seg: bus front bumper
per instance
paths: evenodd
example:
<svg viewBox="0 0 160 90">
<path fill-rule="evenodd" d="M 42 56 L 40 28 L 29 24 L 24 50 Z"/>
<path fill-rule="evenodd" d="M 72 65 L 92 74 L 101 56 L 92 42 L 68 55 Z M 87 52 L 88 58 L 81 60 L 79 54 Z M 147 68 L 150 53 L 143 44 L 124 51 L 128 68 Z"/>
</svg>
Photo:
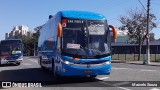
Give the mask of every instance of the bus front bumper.
<svg viewBox="0 0 160 90">
<path fill-rule="evenodd" d="M 60 68 L 56 68 L 59 75 L 62 76 L 86 76 L 90 75 L 88 76 L 104 75 L 109 75 L 111 71 L 111 67 L 112 65 L 110 61 L 109 61 L 110 63 L 101 65 L 99 64 L 92 64 L 88 65 L 90 64 L 84 65 L 77 65 L 79 64 L 75 65 L 68 65 L 64 63 L 61 63 L 61 67 Z"/>
</svg>

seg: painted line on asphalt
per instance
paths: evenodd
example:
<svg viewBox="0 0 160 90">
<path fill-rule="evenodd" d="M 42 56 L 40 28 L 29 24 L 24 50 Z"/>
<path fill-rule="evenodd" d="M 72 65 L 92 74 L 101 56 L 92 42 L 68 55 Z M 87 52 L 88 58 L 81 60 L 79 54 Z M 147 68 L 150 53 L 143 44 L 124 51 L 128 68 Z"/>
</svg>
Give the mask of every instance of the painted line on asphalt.
<svg viewBox="0 0 160 90">
<path fill-rule="evenodd" d="M 113 84 L 111 84 L 104 82 L 98 82 L 104 84 L 111 86 L 116 87 L 123 90 L 132 90 L 124 87 L 120 87 Z"/>
<path fill-rule="evenodd" d="M 159 88 L 151 88 L 153 89 L 149 89 L 152 90 L 160 90 Z"/>
<path fill-rule="evenodd" d="M 144 71 L 155 72 L 157 70 L 148 70 L 142 69 L 139 71 Z"/>
<path fill-rule="evenodd" d="M 109 79 L 109 77 L 100 77 L 96 79 L 102 80 Z"/>
</svg>

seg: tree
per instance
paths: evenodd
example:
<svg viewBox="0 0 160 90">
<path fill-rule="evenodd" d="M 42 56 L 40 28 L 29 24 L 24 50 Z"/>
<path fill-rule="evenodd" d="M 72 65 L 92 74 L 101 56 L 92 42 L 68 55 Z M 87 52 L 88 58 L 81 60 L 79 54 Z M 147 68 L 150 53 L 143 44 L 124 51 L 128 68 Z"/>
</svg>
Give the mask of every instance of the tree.
<svg viewBox="0 0 160 90">
<path fill-rule="evenodd" d="M 19 34 L 15 36 L 15 38 L 20 39 L 22 40 L 24 47 L 24 52 L 27 56 L 31 56 L 35 55 L 36 50 L 37 52 L 38 43 L 39 31 L 37 31 L 37 32 L 27 36 Z"/>
<path fill-rule="evenodd" d="M 38 45 L 39 32 L 38 30 L 36 33 L 33 33 L 31 41 L 32 41 L 33 45 L 34 49 L 33 47 L 34 53 L 34 57 L 36 54 L 36 53 Z"/>
<path fill-rule="evenodd" d="M 124 30 L 128 30 L 128 35 L 129 37 L 128 42 L 138 44 L 139 46 L 139 53 L 138 60 L 140 60 L 141 50 L 142 45 L 145 40 L 146 36 L 145 38 L 146 34 L 147 26 L 147 16 L 146 11 L 142 10 L 140 10 L 134 9 L 136 10 L 130 9 L 132 10 L 129 10 L 127 14 L 129 15 L 127 16 L 120 16 L 119 20 L 122 24 L 121 29 Z M 154 14 L 150 14 L 150 16 L 149 20 L 150 26 L 149 30 L 152 30 L 153 28 L 157 27 L 156 22 L 155 24 L 156 16 Z"/>
<path fill-rule="evenodd" d="M 24 53 L 28 56 L 32 55 L 31 54 L 30 52 L 32 51 L 30 51 L 32 47 L 30 45 L 30 39 L 32 39 L 28 36 L 23 35 L 21 38 L 23 42 L 24 48 Z"/>
</svg>

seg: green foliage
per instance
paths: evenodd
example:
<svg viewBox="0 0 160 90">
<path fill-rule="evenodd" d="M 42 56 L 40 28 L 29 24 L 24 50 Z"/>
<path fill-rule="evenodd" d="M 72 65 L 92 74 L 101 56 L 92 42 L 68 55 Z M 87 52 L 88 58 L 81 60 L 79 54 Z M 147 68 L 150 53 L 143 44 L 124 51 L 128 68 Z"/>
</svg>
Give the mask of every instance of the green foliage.
<svg viewBox="0 0 160 90">
<path fill-rule="evenodd" d="M 32 33 L 34 34 L 29 36 L 28 34 L 28 36 L 22 35 L 24 36 L 20 35 L 18 35 L 14 38 L 22 39 L 24 47 L 24 54 L 28 56 L 33 56 L 34 55 L 34 51 L 37 51 L 38 42 L 39 32 L 35 32 L 37 33 Z"/>
</svg>

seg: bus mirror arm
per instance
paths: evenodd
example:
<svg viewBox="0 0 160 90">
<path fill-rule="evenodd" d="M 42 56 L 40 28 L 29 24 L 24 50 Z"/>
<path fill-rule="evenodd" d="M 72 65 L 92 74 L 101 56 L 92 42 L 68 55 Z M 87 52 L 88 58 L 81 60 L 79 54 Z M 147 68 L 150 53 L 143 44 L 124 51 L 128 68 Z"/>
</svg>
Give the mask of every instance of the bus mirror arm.
<svg viewBox="0 0 160 90">
<path fill-rule="evenodd" d="M 110 27 L 113 31 L 113 36 L 114 42 L 116 42 L 117 36 L 117 28 L 115 26 L 111 25 L 109 25 L 109 29 Z"/>
<path fill-rule="evenodd" d="M 62 26 L 59 22 L 58 25 L 58 37 L 62 37 Z"/>
<path fill-rule="evenodd" d="M 57 50 L 60 54 L 61 53 L 61 49 L 59 48 L 57 48 Z"/>
</svg>

